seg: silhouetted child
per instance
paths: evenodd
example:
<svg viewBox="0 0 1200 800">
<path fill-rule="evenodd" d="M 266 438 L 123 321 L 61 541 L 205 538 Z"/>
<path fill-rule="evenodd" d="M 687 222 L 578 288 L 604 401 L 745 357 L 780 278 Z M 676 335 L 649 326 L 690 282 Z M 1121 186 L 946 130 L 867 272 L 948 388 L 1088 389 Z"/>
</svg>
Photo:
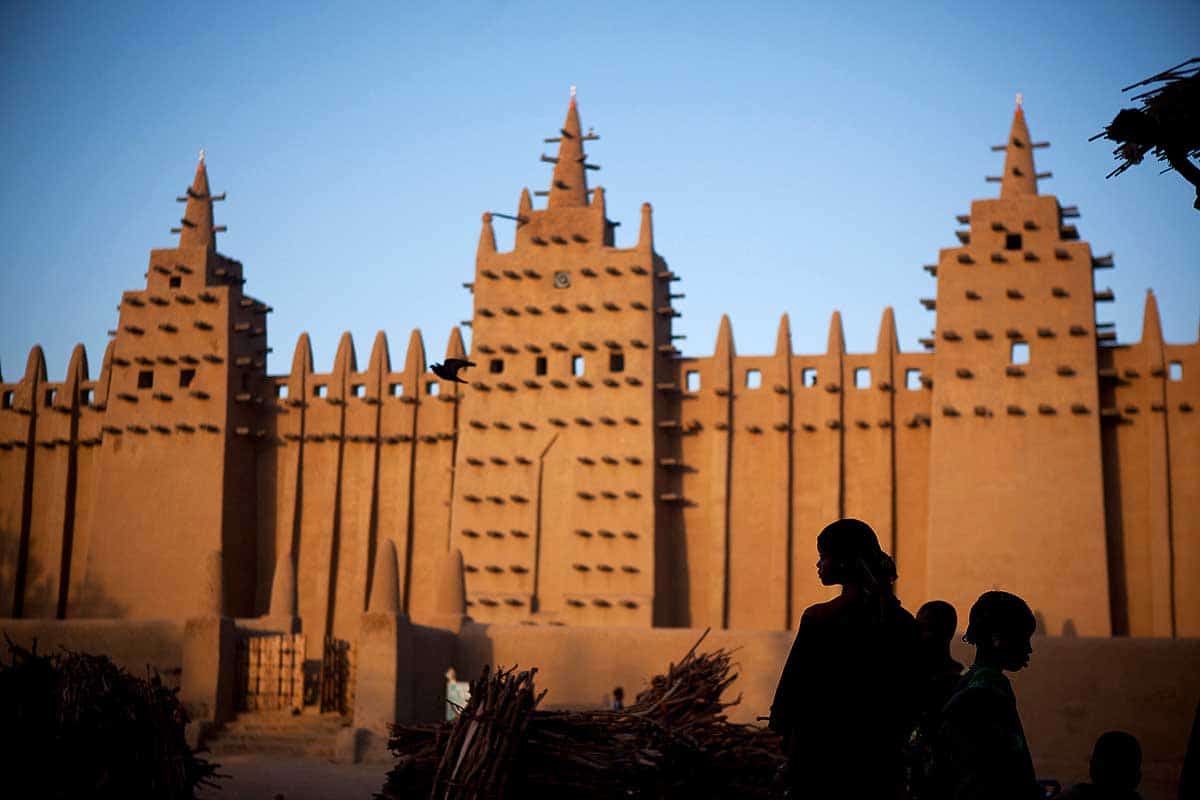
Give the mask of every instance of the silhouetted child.
<svg viewBox="0 0 1200 800">
<path fill-rule="evenodd" d="M 906 770 L 909 800 L 922 800 L 930 795 L 930 779 L 932 742 L 941 720 L 941 710 L 952 694 L 963 672 L 963 666 L 950 655 L 950 645 L 957 628 L 957 614 L 950 602 L 935 600 L 926 603 L 919 609 L 916 618 L 919 640 L 920 669 L 918 686 L 919 716 L 908 742 Z"/>
<path fill-rule="evenodd" d="M 941 719 L 932 747 L 931 788 L 934 796 L 946 800 L 1033 800 L 1042 798 L 1012 689 L 1004 671 L 1014 672 L 1026 666 L 1032 651 L 1030 640 L 1036 628 L 1035 617 L 1024 600 L 1008 592 L 990 591 L 983 594 L 972 607 L 964 640 L 976 647 L 976 661 L 959 682 L 941 712 Z"/>
<path fill-rule="evenodd" d="M 827 526 L 818 537 L 818 577 L 825 586 L 842 585 L 841 595 L 829 602 L 813 605 L 804 612 L 771 708 L 770 727 L 782 735 L 788 762 L 786 781 L 793 797 L 814 800 L 829 798 L 866 798 L 888 800 L 901 796 L 904 781 L 903 748 L 915 719 L 917 624 L 894 596 L 895 566 L 866 522 L 844 518 Z"/>
<path fill-rule="evenodd" d="M 1091 783 L 1076 784 L 1060 796 L 1064 800 L 1139 800 L 1140 795 L 1136 790 L 1141 778 L 1142 753 L 1138 740 L 1132 735 L 1122 731 L 1110 731 L 1101 735 L 1095 743 L 1090 763 Z"/>
</svg>

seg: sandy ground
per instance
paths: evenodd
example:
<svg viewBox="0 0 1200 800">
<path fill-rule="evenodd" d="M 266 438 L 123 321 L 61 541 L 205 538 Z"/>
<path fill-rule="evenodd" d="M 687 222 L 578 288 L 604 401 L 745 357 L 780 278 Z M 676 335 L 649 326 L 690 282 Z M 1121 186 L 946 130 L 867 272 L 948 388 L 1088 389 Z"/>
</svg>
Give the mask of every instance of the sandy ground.
<svg viewBox="0 0 1200 800">
<path fill-rule="evenodd" d="M 199 793 L 201 800 L 275 800 L 279 795 L 285 800 L 369 800 L 383 785 L 388 766 L 378 764 L 346 765 L 313 759 L 248 755 L 227 755 L 216 759 L 221 765 L 219 772 L 231 777 L 219 782 L 219 788 L 208 788 Z"/>
</svg>

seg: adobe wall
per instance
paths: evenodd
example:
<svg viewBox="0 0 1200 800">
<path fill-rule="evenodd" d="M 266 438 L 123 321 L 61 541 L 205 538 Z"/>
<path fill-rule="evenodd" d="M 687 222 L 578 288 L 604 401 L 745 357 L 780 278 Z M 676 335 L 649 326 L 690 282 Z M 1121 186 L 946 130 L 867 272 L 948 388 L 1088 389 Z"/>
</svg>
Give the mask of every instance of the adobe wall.
<svg viewBox="0 0 1200 800">
<path fill-rule="evenodd" d="M 1087 760 L 1096 737 L 1107 730 L 1120 729 L 1133 733 L 1143 743 L 1146 796 L 1167 796 L 1177 777 L 1200 692 L 1200 640 L 1094 639 L 1036 636 L 1031 666 L 1013 678 L 1020 711 L 1039 775 L 1056 778 L 1066 784 L 1086 779 Z M 698 629 L 617 629 L 552 628 L 510 625 L 465 625 L 453 664 L 461 680 L 475 679 L 483 665 L 537 667 L 536 685 L 547 690 L 543 708 L 601 708 L 615 686 L 622 686 L 630 702 L 653 675 L 665 672 L 671 662 L 679 660 L 704 632 Z M 729 711 L 731 721 L 749 722 L 767 713 L 794 634 L 782 631 L 711 631 L 705 639 L 700 650 L 739 648 L 734 657 L 741 673 L 726 696 L 742 695 L 742 702 Z M 974 653 L 967 645 L 955 643 L 955 657 L 968 665 Z M 441 665 L 427 665 L 421 670 L 432 675 Z"/>
<path fill-rule="evenodd" d="M 5 634 L 18 645 L 30 649 L 36 639 L 38 654 L 48 654 L 62 647 L 76 652 L 105 655 L 136 677 L 145 678 L 147 664 L 159 671 L 168 686 L 178 686 L 183 653 L 184 622 L 163 620 L 70 620 L 0 619 L 0 640 Z M 8 660 L 7 650 L 3 659 Z"/>
</svg>

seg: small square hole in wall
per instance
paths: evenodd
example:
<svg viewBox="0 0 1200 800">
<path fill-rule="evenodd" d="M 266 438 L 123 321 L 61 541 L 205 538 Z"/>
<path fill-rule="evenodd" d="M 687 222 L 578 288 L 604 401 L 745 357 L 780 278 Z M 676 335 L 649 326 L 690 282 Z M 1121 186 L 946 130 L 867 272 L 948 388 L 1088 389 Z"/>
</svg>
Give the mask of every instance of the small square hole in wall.
<svg viewBox="0 0 1200 800">
<path fill-rule="evenodd" d="M 79 397 L 80 404 L 83 406 L 87 406 L 91 405 L 93 398 L 93 389 L 85 388 L 80 390 Z"/>
<path fill-rule="evenodd" d="M 547 374 L 548 365 L 546 356 L 538 356 L 535 360 L 535 374 L 541 376 Z"/>
<path fill-rule="evenodd" d="M 1018 251 L 1022 249 L 1023 245 L 1022 238 L 1022 234 L 1018 233 L 1007 233 L 1005 237 L 1005 250 Z"/>
<path fill-rule="evenodd" d="M 686 372 L 686 390 L 689 392 L 698 392 L 701 388 L 701 378 L 699 370 L 692 370 Z"/>
<path fill-rule="evenodd" d="M 365 397 L 365 384 L 353 384 L 351 387 L 351 395 L 357 398 L 361 398 Z"/>
<path fill-rule="evenodd" d="M 1168 376 L 1170 381 L 1182 381 L 1183 377 L 1183 364 L 1179 361 L 1171 361 L 1168 366 Z"/>
<path fill-rule="evenodd" d="M 154 376 L 152 370 L 143 370 L 138 372 L 138 380 L 137 385 L 139 389 L 152 388 L 154 383 Z"/>
<path fill-rule="evenodd" d="M 801 372 L 801 382 L 802 386 L 808 388 L 815 387 L 817 384 L 817 370 L 814 368 L 808 367 L 810 368 L 803 368 Z"/>
<path fill-rule="evenodd" d="M 745 387 L 748 389 L 757 389 L 761 387 L 762 383 L 762 378 L 761 371 L 756 369 L 748 369 L 745 374 Z"/>
<path fill-rule="evenodd" d="M 324 384 L 318 384 L 313 387 L 313 397 L 324 398 L 327 396 L 327 386 Z"/>
<path fill-rule="evenodd" d="M 609 366 L 610 372 L 624 372 L 625 364 L 624 354 L 620 352 L 611 352 L 609 359 Z"/>
<path fill-rule="evenodd" d="M 180 388 L 186 388 L 191 385 L 195 377 L 195 369 L 189 368 L 185 368 L 180 371 L 179 384 Z"/>
<path fill-rule="evenodd" d="M 182 284 L 182 280 L 181 276 L 175 276 L 169 277 L 169 288 L 180 288 Z"/>
<path fill-rule="evenodd" d="M 871 374 L 869 368 L 854 368 L 854 384 L 856 389 L 868 389 L 871 385 Z"/>
<path fill-rule="evenodd" d="M 1028 342 L 1013 342 L 1011 347 L 1010 362 L 1011 365 L 1024 365 L 1029 363 L 1030 355 L 1030 347 Z"/>
<path fill-rule="evenodd" d="M 275 397 L 279 399 L 286 399 L 288 396 L 288 384 L 284 383 L 275 384 Z"/>
<path fill-rule="evenodd" d="M 11 409 L 13 406 L 14 390 L 5 390 L 0 397 L 0 408 L 7 409 Z"/>
<path fill-rule="evenodd" d="M 905 385 L 907 390 L 913 391 L 922 389 L 921 374 L 921 369 L 910 368 L 905 371 Z"/>
<path fill-rule="evenodd" d="M 585 374 L 585 365 L 583 356 L 579 355 L 574 355 L 572 358 L 572 376 L 581 376 Z"/>
<path fill-rule="evenodd" d="M 499 374 L 503 372 L 504 368 L 504 359 L 496 358 L 489 361 L 489 372 L 492 374 Z"/>
<path fill-rule="evenodd" d="M 45 391 L 44 400 L 44 405 L 47 407 L 52 407 L 56 396 L 56 389 L 49 389 Z"/>
<path fill-rule="evenodd" d="M 390 383 L 388 387 L 390 396 L 395 397 L 399 397 L 403 396 L 403 390 L 404 388 L 402 383 Z"/>
<path fill-rule="evenodd" d="M 429 381 L 426 385 L 426 394 L 429 396 L 438 396 L 440 392 L 440 383 L 437 381 Z"/>
</svg>

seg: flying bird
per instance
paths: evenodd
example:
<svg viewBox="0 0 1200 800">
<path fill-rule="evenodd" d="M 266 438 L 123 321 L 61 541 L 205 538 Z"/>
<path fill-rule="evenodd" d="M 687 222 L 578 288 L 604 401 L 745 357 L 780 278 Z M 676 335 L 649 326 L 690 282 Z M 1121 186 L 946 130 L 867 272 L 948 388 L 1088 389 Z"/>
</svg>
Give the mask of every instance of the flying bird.
<svg viewBox="0 0 1200 800">
<path fill-rule="evenodd" d="M 469 383 L 459 378 L 457 373 L 464 368 L 477 366 L 472 362 L 463 359 L 447 358 L 444 363 L 432 363 L 429 368 L 432 372 L 443 379 L 461 383 Z"/>
</svg>

